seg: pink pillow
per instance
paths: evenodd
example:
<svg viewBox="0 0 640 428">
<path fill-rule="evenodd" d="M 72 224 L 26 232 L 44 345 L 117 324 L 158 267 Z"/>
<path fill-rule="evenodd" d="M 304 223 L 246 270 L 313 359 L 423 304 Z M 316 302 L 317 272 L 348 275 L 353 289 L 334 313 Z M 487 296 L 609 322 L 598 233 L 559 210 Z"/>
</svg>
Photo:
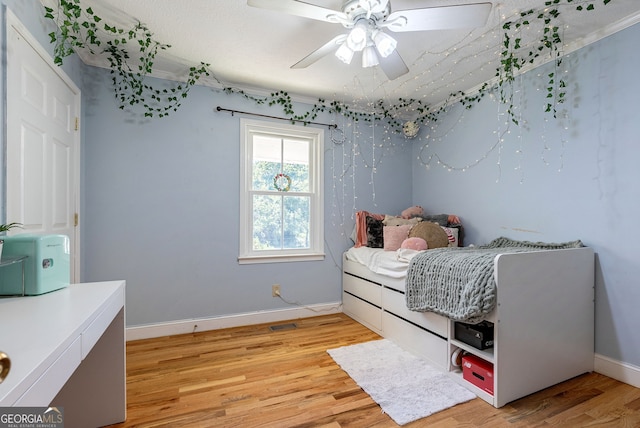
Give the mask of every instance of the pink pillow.
<svg viewBox="0 0 640 428">
<path fill-rule="evenodd" d="M 427 250 L 428 246 L 427 242 L 422 238 L 418 237 L 412 237 L 404 240 L 401 245 L 401 248 L 406 249 L 410 249 L 418 251 Z"/>
<path fill-rule="evenodd" d="M 384 250 L 389 251 L 394 251 L 399 249 L 403 241 L 407 238 L 412 225 L 406 224 L 408 225 L 390 226 L 383 226 L 383 242 Z"/>
</svg>

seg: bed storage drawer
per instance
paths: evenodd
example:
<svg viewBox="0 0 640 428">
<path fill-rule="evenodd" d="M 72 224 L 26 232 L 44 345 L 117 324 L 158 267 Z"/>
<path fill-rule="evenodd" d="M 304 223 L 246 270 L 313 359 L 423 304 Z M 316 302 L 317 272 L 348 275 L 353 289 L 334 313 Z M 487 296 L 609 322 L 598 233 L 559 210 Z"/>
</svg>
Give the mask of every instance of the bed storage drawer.
<svg viewBox="0 0 640 428">
<path fill-rule="evenodd" d="M 362 278 L 366 278 L 373 283 L 383 284 L 388 287 L 396 289 L 404 292 L 405 288 L 405 277 L 395 278 L 388 276 L 374 273 L 365 266 L 357 262 L 352 261 L 344 257 L 343 260 L 343 272 L 347 272 L 353 276 Z"/>
<path fill-rule="evenodd" d="M 357 297 L 352 295 L 347 292 L 343 292 L 343 312 L 377 333 L 381 333 L 382 327 L 382 309 L 364 301 Z"/>
<path fill-rule="evenodd" d="M 447 318 L 431 312 L 418 312 L 409 310 L 406 305 L 404 294 L 386 288 L 382 290 L 385 310 L 420 326 L 442 337 L 448 337 L 448 329 L 449 323 Z"/>
<path fill-rule="evenodd" d="M 448 343 L 447 339 L 438 336 L 409 323 L 388 312 L 383 312 L 384 337 L 393 341 L 401 347 L 427 360 L 441 370 L 447 370 L 448 354 Z"/>
<path fill-rule="evenodd" d="M 343 276 L 343 290 L 381 308 L 381 294 L 382 286 L 379 284 L 367 281 L 363 279 L 345 273 Z"/>
</svg>

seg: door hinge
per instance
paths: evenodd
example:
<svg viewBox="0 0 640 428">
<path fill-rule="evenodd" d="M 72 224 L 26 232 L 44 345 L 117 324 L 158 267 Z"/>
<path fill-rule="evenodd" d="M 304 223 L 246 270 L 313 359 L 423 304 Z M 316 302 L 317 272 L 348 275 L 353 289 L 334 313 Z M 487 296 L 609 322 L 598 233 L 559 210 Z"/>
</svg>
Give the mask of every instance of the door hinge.
<svg viewBox="0 0 640 428">
<path fill-rule="evenodd" d="M 79 129 L 79 118 L 77 117 L 75 117 L 75 131 L 78 131 Z"/>
<path fill-rule="evenodd" d="M 80 214 L 76 213 L 74 215 L 74 227 L 77 227 L 79 223 L 79 215 Z"/>
</svg>

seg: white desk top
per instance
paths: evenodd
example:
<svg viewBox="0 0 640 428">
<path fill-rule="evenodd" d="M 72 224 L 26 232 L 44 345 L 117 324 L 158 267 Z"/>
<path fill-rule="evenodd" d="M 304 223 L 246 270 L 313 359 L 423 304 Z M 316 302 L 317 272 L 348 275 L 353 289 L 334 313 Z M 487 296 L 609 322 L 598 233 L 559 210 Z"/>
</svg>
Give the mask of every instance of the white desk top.
<svg viewBox="0 0 640 428">
<path fill-rule="evenodd" d="M 11 358 L 11 369 L 6 379 L 0 385 L 0 406 L 10 406 L 27 391 L 58 358 L 91 324 L 104 310 L 110 307 L 123 308 L 125 281 L 112 281 L 91 283 L 74 284 L 60 290 L 37 296 L 16 297 L 0 299 L 0 350 Z"/>
</svg>

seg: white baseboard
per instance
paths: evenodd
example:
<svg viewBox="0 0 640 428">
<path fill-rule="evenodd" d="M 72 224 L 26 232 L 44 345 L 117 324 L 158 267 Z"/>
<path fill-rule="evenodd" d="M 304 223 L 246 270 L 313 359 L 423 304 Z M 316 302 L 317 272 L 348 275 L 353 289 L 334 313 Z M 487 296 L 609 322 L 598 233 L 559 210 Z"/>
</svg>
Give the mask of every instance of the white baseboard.
<svg viewBox="0 0 640 428">
<path fill-rule="evenodd" d="M 633 386 L 640 389 L 640 367 L 625 363 L 597 354 L 596 353 L 595 360 L 594 371 L 619 381 Z"/>
<path fill-rule="evenodd" d="M 166 323 L 127 327 L 125 336 L 127 341 L 204 331 L 258 324 L 278 322 L 342 312 L 342 302 L 335 302 L 294 308 L 255 312 L 208 318 L 180 320 Z"/>
</svg>

